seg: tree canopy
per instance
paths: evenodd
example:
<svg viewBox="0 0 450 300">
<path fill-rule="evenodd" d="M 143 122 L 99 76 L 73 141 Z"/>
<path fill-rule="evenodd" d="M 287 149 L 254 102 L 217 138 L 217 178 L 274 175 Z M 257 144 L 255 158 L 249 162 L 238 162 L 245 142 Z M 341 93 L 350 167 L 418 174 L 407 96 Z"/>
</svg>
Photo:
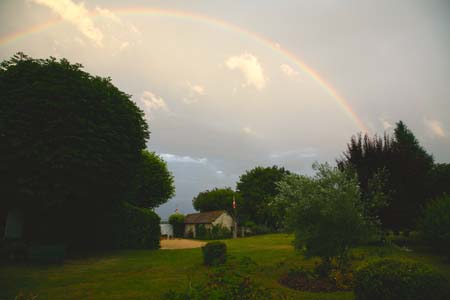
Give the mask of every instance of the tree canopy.
<svg viewBox="0 0 450 300">
<path fill-rule="evenodd" d="M 199 193 L 196 197 L 193 198 L 193 205 L 195 209 L 201 212 L 211 211 L 218 210 L 224 210 L 228 211 L 233 216 L 232 208 L 232 204 L 233 198 L 236 194 L 231 188 L 227 187 L 228 188 L 215 188 L 211 190 L 207 190 Z M 239 206 L 239 200 L 240 199 L 236 198 L 237 205 Z"/>
<path fill-rule="evenodd" d="M 167 168 L 167 164 L 163 159 L 153 152 L 145 150 L 142 152 L 141 161 L 138 165 L 135 174 L 135 179 L 134 183 L 135 187 L 129 201 L 137 206 L 147 208 L 155 208 L 162 204 L 175 195 L 174 178 Z"/>
<path fill-rule="evenodd" d="M 242 198 L 239 210 L 239 213 L 244 220 L 256 222 L 255 223 L 267 226 L 273 229 L 277 228 L 282 221 L 284 217 L 277 214 L 278 213 L 269 206 L 274 196 L 278 194 L 277 186 L 276 183 L 283 179 L 285 175 L 291 174 L 290 172 L 282 167 L 273 166 L 271 167 L 257 167 L 240 176 L 239 182 L 237 182 L 237 190 Z"/>
<path fill-rule="evenodd" d="M 433 168 L 433 157 L 424 150 L 412 132 L 403 122 L 399 121 L 396 125 L 393 138 L 385 134 L 384 138 L 375 137 L 371 138 L 366 134 L 362 140 L 361 135 L 352 138 L 344 155 L 338 162 L 339 169 L 351 169 L 356 172 L 363 197 L 370 199 L 369 195 L 374 192 L 371 182 L 378 180 L 379 184 L 375 186 L 380 187 L 388 200 L 387 205 L 379 211 L 383 225 L 388 228 L 396 230 L 413 228 L 416 224 L 422 208 L 430 195 L 430 173 Z"/>
<path fill-rule="evenodd" d="M 131 101 L 130 96 L 116 88 L 109 79 L 91 75 L 83 71 L 81 64 L 72 64 L 65 59 L 34 59 L 20 53 L 0 64 L 0 167 L 1 209 L 16 207 L 23 209 L 27 215 L 28 234 L 33 237 L 44 235 L 48 238 L 63 239 L 67 238 L 85 242 L 98 240 L 95 231 L 109 223 L 105 221 L 113 205 L 125 199 L 133 183 L 134 173 L 142 160 L 142 152 L 149 137 L 149 131 L 142 111 Z M 109 235 L 104 231 L 102 236 Z"/>
</svg>

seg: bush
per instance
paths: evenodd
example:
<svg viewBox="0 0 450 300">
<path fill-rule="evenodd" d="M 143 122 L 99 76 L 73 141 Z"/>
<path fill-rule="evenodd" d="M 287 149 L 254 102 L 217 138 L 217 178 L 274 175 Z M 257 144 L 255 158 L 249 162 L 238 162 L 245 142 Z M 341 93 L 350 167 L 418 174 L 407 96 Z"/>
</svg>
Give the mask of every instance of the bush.
<svg viewBox="0 0 450 300">
<path fill-rule="evenodd" d="M 435 250 L 445 255 L 450 259 L 450 195 L 444 195 L 437 198 L 428 205 L 425 209 L 423 218 L 419 225 L 422 238 Z"/>
<path fill-rule="evenodd" d="M 158 249 L 160 246 L 160 237 L 161 233 L 160 228 L 160 219 L 158 215 L 150 209 L 139 208 L 124 202 L 120 207 L 118 207 L 114 217 L 113 240 L 113 244 L 114 248 L 125 249 Z"/>
<path fill-rule="evenodd" d="M 442 299 L 448 299 L 448 283 L 445 277 L 433 269 L 425 265 L 410 261 L 391 259 L 382 259 L 371 262 L 357 270 L 354 277 L 355 291 L 356 299 L 361 300 L 382 299 L 386 300 L 407 299 L 411 300 L 418 299 L 427 299 L 431 297 L 435 300 Z"/>
<path fill-rule="evenodd" d="M 184 235 L 185 224 L 184 223 L 185 216 L 182 214 L 176 213 L 169 216 L 169 223 L 173 226 L 174 236 L 177 237 L 183 237 Z"/>
<path fill-rule="evenodd" d="M 226 244 L 222 242 L 210 242 L 205 245 L 202 249 L 204 264 L 209 266 L 222 264 L 226 262 L 227 254 L 226 256 L 227 247 L 226 249 Z"/>
</svg>

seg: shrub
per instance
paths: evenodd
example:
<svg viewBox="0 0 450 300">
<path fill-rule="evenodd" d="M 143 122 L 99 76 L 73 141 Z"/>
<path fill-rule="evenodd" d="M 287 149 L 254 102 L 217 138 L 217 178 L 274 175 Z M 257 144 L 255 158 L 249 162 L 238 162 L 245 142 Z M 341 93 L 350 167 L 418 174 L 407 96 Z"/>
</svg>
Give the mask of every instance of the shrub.
<svg viewBox="0 0 450 300">
<path fill-rule="evenodd" d="M 348 261 L 347 256 L 350 249 L 366 241 L 374 227 L 366 217 L 357 180 L 348 174 L 326 164 L 322 165 L 316 164 L 312 166 L 318 173 L 313 177 L 294 175 L 285 176 L 283 180 L 278 183 L 279 194 L 274 201 L 290 205 L 287 215 L 287 223 L 295 233 L 295 248 L 304 251 L 307 256 L 319 256 L 326 265 L 335 260 L 340 268 Z"/>
<path fill-rule="evenodd" d="M 176 213 L 169 216 L 169 223 L 173 226 L 174 236 L 177 237 L 183 237 L 184 233 L 185 226 L 184 223 L 185 216 L 182 214 Z"/>
<path fill-rule="evenodd" d="M 117 208 L 114 218 L 113 239 L 113 247 L 121 249 L 158 249 L 160 246 L 160 219 L 158 215 L 150 209 L 139 208 L 127 203 L 123 203 L 120 207 Z"/>
<path fill-rule="evenodd" d="M 355 294 L 357 300 L 385 299 L 385 300 L 404 299 L 414 300 L 415 299 L 428 299 L 431 295 L 434 300 L 443 299 L 448 299 L 448 283 L 445 277 L 433 269 L 425 265 L 410 261 L 391 259 L 382 259 L 371 262 L 357 270 L 354 276 Z"/>
<path fill-rule="evenodd" d="M 450 259 L 450 195 L 443 195 L 432 201 L 425 209 L 423 218 L 419 225 L 419 230 L 420 228 L 422 238 L 435 250 L 445 255 Z"/>
<path fill-rule="evenodd" d="M 210 242 L 205 245 L 202 249 L 204 264 L 209 266 L 213 265 L 217 265 L 225 263 L 227 258 L 226 253 L 227 247 L 226 249 L 226 244 L 222 242 Z"/>
</svg>

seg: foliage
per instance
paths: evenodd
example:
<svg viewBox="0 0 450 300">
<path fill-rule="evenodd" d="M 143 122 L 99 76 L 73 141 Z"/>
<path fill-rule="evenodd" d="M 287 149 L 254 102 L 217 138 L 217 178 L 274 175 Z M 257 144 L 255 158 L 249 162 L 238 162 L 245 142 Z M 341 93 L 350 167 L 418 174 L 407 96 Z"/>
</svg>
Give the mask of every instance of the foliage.
<svg viewBox="0 0 450 300">
<path fill-rule="evenodd" d="M 330 264 L 333 259 L 337 260 L 338 267 L 343 267 L 349 250 L 367 239 L 374 226 L 364 217 L 364 208 L 361 202 L 360 192 L 356 178 L 352 177 L 336 168 L 332 168 L 326 164 L 320 165 L 316 164 L 312 166 L 316 171 L 316 175 L 312 177 L 302 176 L 293 174 L 288 176 L 278 184 L 280 192 L 276 199 L 280 202 L 287 204 L 288 224 L 295 234 L 295 247 L 304 251 L 307 256 L 320 256 L 324 265 Z"/>
<path fill-rule="evenodd" d="M 424 211 L 424 215 L 420 223 L 419 228 L 422 237 L 432 248 L 445 255 L 450 259 L 450 195 L 444 195 L 435 199 L 427 205 Z"/>
<path fill-rule="evenodd" d="M 184 292 L 178 292 L 171 290 L 163 296 L 168 300 L 267 300 L 274 299 L 273 296 L 269 290 L 258 285 L 247 275 L 233 269 L 225 267 L 215 269 L 209 273 L 205 283 L 197 284 L 193 284 L 189 281 L 189 285 Z"/>
<path fill-rule="evenodd" d="M 231 238 L 232 234 L 231 230 L 219 224 L 215 225 L 212 225 L 211 228 L 206 228 L 204 224 L 199 224 L 196 229 L 196 238 L 201 239 L 222 239 Z"/>
<path fill-rule="evenodd" d="M 215 265 L 219 265 L 225 263 L 227 258 L 227 248 L 225 243 L 216 241 L 218 242 L 211 242 L 202 247 L 203 259 L 205 265 L 209 265 L 210 266 Z"/>
<path fill-rule="evenodd" d="M 268 227 L 264 225 L 258 225 L 251 221 L 248 221 L 241 225 L 244 226 L 247 233 L 245 234 L 247 235 L 251 235 L 266 234 L 271 232 L 271 229 Z"/>
<path fill-rule="evenodd" d="M 277 229 L 282 227 L 285 215 L 279 213 L 279 211 L 272 208 L 271 203 L 273 199 L 278 193 L 276 183 L 283 179 L 285 175 L 291 174 L 290 172 L 282 167 L 273 166 L 271 167 L 257 167 L 240 176 L 239 182 L 237 182 L 237 190 L 242 197 L 242 202 L 238 208 L 238 213 L 241 218 L 241 221 L 252 221 L 259 225 L 264 225 L 272 229 Z"/>
<path fill-rule="evenodd" d="M 228 188 L 215 188 L 211 190 L 207 190 L 199 193 L 196 197 L 193 198 L 193 207 L 198 211 L 203 212 L 219 210 L 226 210 L 232 217 L 234 214 L 232 206 L 233 198 L 234 196 L 236 199 L 237 207 L 241 206 L 240 205 L 240 200 L 235 193 L 231 188 L 227 187 Z"/>
<path fill-rule="evenodd" d="M 385 134 L 383 139 L 375 135 L 372 139 L 366 134 L 363 139 L 360 135 L 352 138 L 343 157 L 338 161 L 338 165 L 341 170 L 352 170 L 356 172 L 363 199 L 367 202 L 373 201 L 379 201 L 381 195 L 381 200 L 387 204 L 379 210 L 372 211 L 372 215 L 378 215 L 384 227 L 398 231 L 403 229 L 410 230 L 415 226 L 421 209 L 430 193 L 430 175 L 433 165 L 433 158 L 421 146 L 413 134 L 401 120 L 396 125 L 393 139 Z"/>
<path fill-rule="evenodd" d="M 83 71 L 81 64 L 72 64 L 65 59 L 34 59 L 19 53 L 0 64 L 0 189 L 2 193 L 1 210 L 16 207 L 23 209 L 27 221 L 26 236 L 30 239 L 42 241 L 57 241 L 90 248 L 108 245 L 111 236 L 104 231 L 111 226 L 109 217 L 112 207 L 124 199 L 132 185 L 132 179 L 149 135 L 149 131 L 143 113 L 128 96 L 114 86 L 110 79 L 91 75 Z"/>
<path fill-rule="evenodd" d="M 176 213 L 169 216 L 169 223 L 173 226 L 174 236 L 177 237 L 183 237 L 184 235 L 185 224 L 184 223 L 185 216 L 184 215 L 179 213 Z"/>
<path fill-rule="evenodd" d="M 153 210 L 144 208 L 139 208 L 125 202 L 116 208 L 115 214 L 113 218 L 114 222 L 113 232 L 114 242 L 113 247 L 121 249 L 158 249 L 160 246 L 160 218 Z"/>
<path fill-rule="evenodd" d="M 450 195 L 450 163 L 439 163 L 434 165 L 430 175 L 431 179 L 429 188 L 431 192 L 429 197 L 433 198 L 437 197 L 441 195 L 446 194 Z"/>
<path fill-rule="evenodd" d="M 354 276 L 356 300 L 384 299 L 389 300 L 406 299 L 417 300 L 428 299 L 431 295 L 433 299 L 448 299 L 448 283 L 446 278 L 441 274 L 430 267 L 416 262 L 394 259 L 382 259 L 368 263 L 357 270 Z"/>
<path fill-rule="evenodd" d="M 168 171 L 166 162 L 163 159 L 153 152 L 149 152 L 144 149 L 141 156 L 141 161 L 137 167 L 134 179 L 134 186 L 136 187 L 129 198 L 131 203 L 137 206 L 147 208 L 154 208 L 166 202 L 175 195 L 175 191 L 173 175 Z"/>
</svg>

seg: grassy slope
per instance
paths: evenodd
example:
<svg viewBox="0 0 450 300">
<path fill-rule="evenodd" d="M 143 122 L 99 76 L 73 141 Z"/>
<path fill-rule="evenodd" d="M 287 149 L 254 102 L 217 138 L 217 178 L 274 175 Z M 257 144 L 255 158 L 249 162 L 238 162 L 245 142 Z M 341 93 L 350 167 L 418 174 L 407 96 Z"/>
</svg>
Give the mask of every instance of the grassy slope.
<svg viewBox="0 0 450 300">
<path fill-rule="evenodd" d="M 162 293 L 171 288 L 180 290 L 184 288 L 190 277 L 193 281 L 202 279 L 207 268 L 202 265 L 201 249 L 190 249 L 186 250 L 128 251 L 116 251 L 109 254 L 87 259 L 67 260 L 64 265 L 57 266 L 21 265 L 0 266 L 0 300 L 11 299 L 21 290 L 34 293 L 39 295 L 38 299 L 106 299 L 161 299 Z M 349 292 L 323 294 L 296 292 L 278 285 L 277 280 L 283 272 L 296 265 L 313 266 L 315 260 L 305 260 L 300 254 L 295 252 L 291 246 L 292 236 L 281 234 L 267 235 L 226 241 L 232 261 L 236 261 L 245 256 L 249 257 L 256 262 L 258 266 L 254 272 L 254 279 L 266 287 L 275 289 L 279 293 L 291 296 L 296 299 L 353 299 L 353 294 Z M 437 257 L 410 252 L 402 251 L 398 249 L 368 247 L 355 250 L 355 256 L 362 261 L 371 256 L 396 256 L 409 257 L 432 264 L 446 273 L 450 279 L 450 266 Z"/>
</svg>

